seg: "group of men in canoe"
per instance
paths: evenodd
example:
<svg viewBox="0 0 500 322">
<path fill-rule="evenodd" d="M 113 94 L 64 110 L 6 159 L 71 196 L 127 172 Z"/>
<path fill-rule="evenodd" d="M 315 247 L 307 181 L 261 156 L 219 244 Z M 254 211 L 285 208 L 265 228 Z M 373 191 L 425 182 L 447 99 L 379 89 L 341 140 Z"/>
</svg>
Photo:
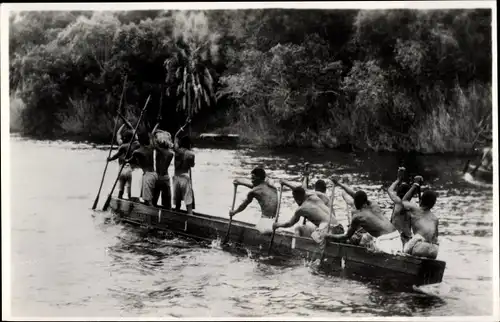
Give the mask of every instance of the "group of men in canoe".
<svg viewBox="0 0 500 322">
<path fill-rule="evenodd" d="M 147 205 L 157 206 L 161 195 L 161 206 L 167 209 L 171 209 L 172 197 L 170 178 L 167 172 L 173 158 L 174 159 L 173 198 L 175 209 L 179 210 L 183 200 L 188 212 L 192 213 L 194 199 L 190 174 L 190 170 L 195 164 L 195 156 L 191 148 L 191 142 L 189 136 L 184 136 L 179 139 L 178 135 L 183 131 L 184 126 L 175 134 L 173 142 L 170 133 L 159 129 L 159 122 L 151 132 L 142 129 L 136 137 L 133 137 L 133 127 L 126 121 L 117 132 L 117 140 L 120 145 L 116 153 L 108 158 L 108 162 L 118 159 L 119 164 L 124 166 L 119 176 L 118 198 L 123 198 L 125 187 L 129 198 L 131 198 L 132 171 L 137 168 L 142 169 L 143 173 L 142 177 L 140 201 Z M 124 129 L 127 124 L 128 128 Z"/>
<path fill-rule="evenodd" d="M 376 202 L 370 200 L 365 192 L 361 190 L 355 191 L 334 177 L 330 178 L 334 185 L 343 189 L 343 197 L 352 212 L 346 232 L 338 221 L 333 210 L 333 200 L 326 195 L 326 184 L 324 180 L 318 180 L 315 185 L 315 190 L 308 190 L 306 185 L 294 184 L 284 180 L 280 180 L 281 189 L 284 185 L 292 188 L 293 197 L 298 206 L 291 218 L 284 222 L 273 222 L 272 230 L 283 228 L 295 227 L 295 234 L 304 237 L 310 237 L 322 247 L 326 245 L 326 240 L 348 243 L 366 247 L 374 251 L 396 254 L 404 254 L 435 259 L 438 253 L 438 218 L 433 214 L 432 210 L 436 202 L 437 193 L 429 189 L 424 191 L 420 197 L 420 186 L 424 179 L 420 176 L 416 176 L 411 186 L 403 181 L 405 168 L 399 168 L 396 179 L 388 189 L 387 192 L 394 205 L 392 216 L 388 219 Z M 230 217 L 242 212 L 256 198 L 261 208 L 263 217 L 270 218 L 275 217 L 278 206 L 278 189 L 266 175 L 265 169 L 256 168 L 251 171 L 251 180 L 239 179 L 234 181 L 234 185 L 244 185 L 251 189 L 240 206 L 229 213 Z M 411 201 L 416 192 L 419 196 L 419 204 Z M 299 223 L 301 217 L 305 219 L 303 223 Z"/>
</svg>

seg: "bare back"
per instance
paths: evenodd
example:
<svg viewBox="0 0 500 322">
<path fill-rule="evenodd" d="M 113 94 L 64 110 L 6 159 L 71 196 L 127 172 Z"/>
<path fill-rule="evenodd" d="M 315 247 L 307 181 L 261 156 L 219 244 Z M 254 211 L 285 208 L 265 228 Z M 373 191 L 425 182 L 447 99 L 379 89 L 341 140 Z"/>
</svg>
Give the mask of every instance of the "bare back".
<svg viewBox="0 0 500 322">
<path fill-rule="evenodd" d="M 159 176 L 163 176 L 168 175 L 168 169 L 174 156 L 174 154 L 172 150 L 164 148 L 156 148 L 157 153 L 156 154 L 156 169 Z"/>
<path fill-rule="evenodd" d="M 418 234 L 422 236 L 427 242 L 432 243 L 437 243 L 438 235 L 438 227 L 439 221 L 437 217 L 429 210 L 424 210 L 419 208 L 409 211 L 411 218 L 411 227 L 414 234 Z"/>
<path fill-rule="evenodd" d="M 396 229 L 387 218 L 385 218 L 380 208 L 376 205 L 372 203 L 371 205 L 364 208 L 356 212 L 353 216 L 352 222 L 363 229 L 374 237 L 378 237 L 395 231 Z"/>
<path fill-rule="evenodd" d="M 175 175 L 179 175 L 188 173 L 190 169 L 190 168 L 194 166 L 195 157 L 193 152 L 187 149 L 183 148 L 178 148 L 180 149 L 176 149 L 175 160 L 174 159 L 175 167 Z"/>
<path fill-rule="evenodd" d="M 408 211 L 400 204 L 395 204 L 394 207 L 390 222 L 391 222 L 406 240 L 411 238 L 411 217 Z"/>
<path fill-rule="evenodd" d="M 153 148 L 149 146 L 141 146 L 140 148 L 136 149 L 133 153 L 134 156 L 137 161 L 138 166 L 145 172 L 153 172 L 154 170 L 154 165 Z"/>
<path fill-rule="evenodd" d="M 319 200 L 322 200 L 324 204 L 328 206 L 330 202 L 330 200 L 328 196 L 326 194 L 319 191 L 311 190 L 307 190 L 306 192 L 306 196 L 309 197 L 313 195 L 315 195 L 321 199 Z"/>
<path fill-rule="evenodd" d="M 275 188 L 270 186 L 266 183 L 262 183 L 253 188 L 249 193 L 253 197 L 257 200 L 261 208 L 262 216 L 269 218 L 275 218 L 278 204 L 278 200 L 277 191 Z"/>
<path fill-rule="evenodd" d="M 124 163 L 125 161 L 131 157 L 132 153 L 140 147 L 139 143 L 136 141 L 135 141 L 130 144 L 130 150 L 129 147 L 129 143 L 125 143 L 120 145 L 119 150 L 120 156 L 118 159 L 118 161 L 120 165 Z M 127 155 L 127 151 L 129 151 L 128 153 Z"/>
<path fill-rule="evenodd" d="M 330 222 L 332 226 L 337 226 L 338 222 L 335 217 L 332 216 L 331 222 L 329 216 L 329 208 L 325 205 L 324 201 L 315 194 L 307 197 L 307 198 L 298 209 L 297 211 L 300 215 L 308 220 L 317 226 L 323 223 L 329 224 Z"/>
</svg>

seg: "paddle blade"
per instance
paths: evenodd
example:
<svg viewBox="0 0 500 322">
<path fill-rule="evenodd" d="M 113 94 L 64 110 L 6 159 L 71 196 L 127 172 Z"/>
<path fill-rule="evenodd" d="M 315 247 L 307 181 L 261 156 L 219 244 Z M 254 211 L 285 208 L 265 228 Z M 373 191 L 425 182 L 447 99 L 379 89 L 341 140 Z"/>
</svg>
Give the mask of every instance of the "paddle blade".
<svg viewBox="0 0 500 322">
<path fill-rule="evenodd" d="M 97 206 L 99 198 L 99 196 L 97 196 L 92 207 L 92 210 L 95 210 Z"/>
<path fill-rule="evenodd" d="M 111 194 L 109 194 L 106 200 L 102 209 L 103 211 L 107 211 L 108 208 L 110 204 L 111 198 Z"/>
</svg>

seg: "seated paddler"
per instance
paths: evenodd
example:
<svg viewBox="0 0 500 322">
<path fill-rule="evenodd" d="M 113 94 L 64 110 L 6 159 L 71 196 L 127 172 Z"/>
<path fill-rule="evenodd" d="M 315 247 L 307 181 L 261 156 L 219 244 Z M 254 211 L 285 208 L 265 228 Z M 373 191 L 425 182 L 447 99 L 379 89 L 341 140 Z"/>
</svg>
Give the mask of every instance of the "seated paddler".
<svg viewBox="0 0 500 322">
<path fill-rule="evenodd" d="M 250 203 L 255 199 L 259 204 L 261 211 L 259 222 L 256 224 L 258 230 L 262 233 L 272 233 L 272 223 L 277 211 L 278 203 L 278 196 L 277 189 L 268 178 L 264 169 L 259 167 L 256 167 L 251 172 L 251 179 L 235 179 L 233 183 L 235 186 L 240 185 L 245 186 L 251 189 L 248 193 L 247 196 L 240 206 L 229 212 L 230 217 L 231 217 L 245 210 Z"/>
<path fill-rule="evenodd" d="M 433 259 L 437 258 L 439 248 L 438 237 L 438 229 L 439 221 L 432 211 L 437 199 L 437 193 L 431 190 L 425 190 L 422 194 L 419 204 L 404 200 L 396 199 L 396 202 L 403 206 L 409 213 L 411 218 L 411 227 L 413 235 L 409 241 L 404 246 L 404 253 L 419 257 L 424 257 Z M 416 176 L 409 192 L 411 195 L 415 190 L 419 189 L 423 179 L 421 176 Z"/>
<path fill-rule="evenodd" d="M 360 244 L 376 252 L 383 252 L 391 254 L 395 254 L 403 251 L 403 247 L 399 231 L 394 226 L 384 215 L 381 209 L 376 203 L 369 201 L 366 193 L 360 190 L 355 192 L 347 186 L 339 182 L 337 178 L 332 178 L 332 181 L 348 193 L 353 199 L 356 210 L 353 214 L 348 230 L 345 234 L 334 234 L 328 235 L 327 239 L 332 241 L 341 242 L 349 240 L 356 232 L 359 228 L 363 228 L 365 232 L 362 237 Z"/>
<path fill-rule="evenodd" d="M 325 204 L 316 194 L 308 195 L 303 187 L 297 187 L 293 189 L 293 198 L 299 206 L 291 218 L 285 222 L 273 224 L 273 229 L 284 228 L 288 228 L 293 226 L 299 221 L 301 217 L 306 219 L 316 227 L 311 231 L 303 231 L 300 236 L 305 237 L 311 237 L 314 241 L 323 246 L 325 243 L 325 237 L 330 233 L 343 233 L 344 231 L 343 227 L 337 220 L 334 215 L 330 218 L 329 208 Z"/>
</svg>

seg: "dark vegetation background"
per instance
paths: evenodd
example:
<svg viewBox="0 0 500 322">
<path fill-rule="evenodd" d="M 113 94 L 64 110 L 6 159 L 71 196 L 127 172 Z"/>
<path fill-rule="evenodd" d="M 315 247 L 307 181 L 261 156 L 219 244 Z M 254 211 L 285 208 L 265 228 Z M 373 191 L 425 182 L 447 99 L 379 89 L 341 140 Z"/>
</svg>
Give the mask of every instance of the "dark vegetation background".
<svg viewBox="0 0 500 322">
<path fill-rule="evenodd" d="M 155 124 L 161 100 L 162 127 L 174 133 L 189 114 L 193 117 L 192 129 L 194 133 L 211 132 L 239 134 L 245 143 L 269 146 L 353 147 L 364 150 L 389 151 L 415 151 L 424 153 L 463 152 L 470 148 L 479 133 L 491 131 L 492 100 L 491 10 L 301 10 L 260 10 L 69 12 L 19 12 L 10 17 L 10 61 L 11 131 L 39 138 L 63 138 L 109 143 L 125 75 L 128 79 L 123 113 L 134 123 L 148 95 L 152 95 L 145 121 Z"/>
</svg>

